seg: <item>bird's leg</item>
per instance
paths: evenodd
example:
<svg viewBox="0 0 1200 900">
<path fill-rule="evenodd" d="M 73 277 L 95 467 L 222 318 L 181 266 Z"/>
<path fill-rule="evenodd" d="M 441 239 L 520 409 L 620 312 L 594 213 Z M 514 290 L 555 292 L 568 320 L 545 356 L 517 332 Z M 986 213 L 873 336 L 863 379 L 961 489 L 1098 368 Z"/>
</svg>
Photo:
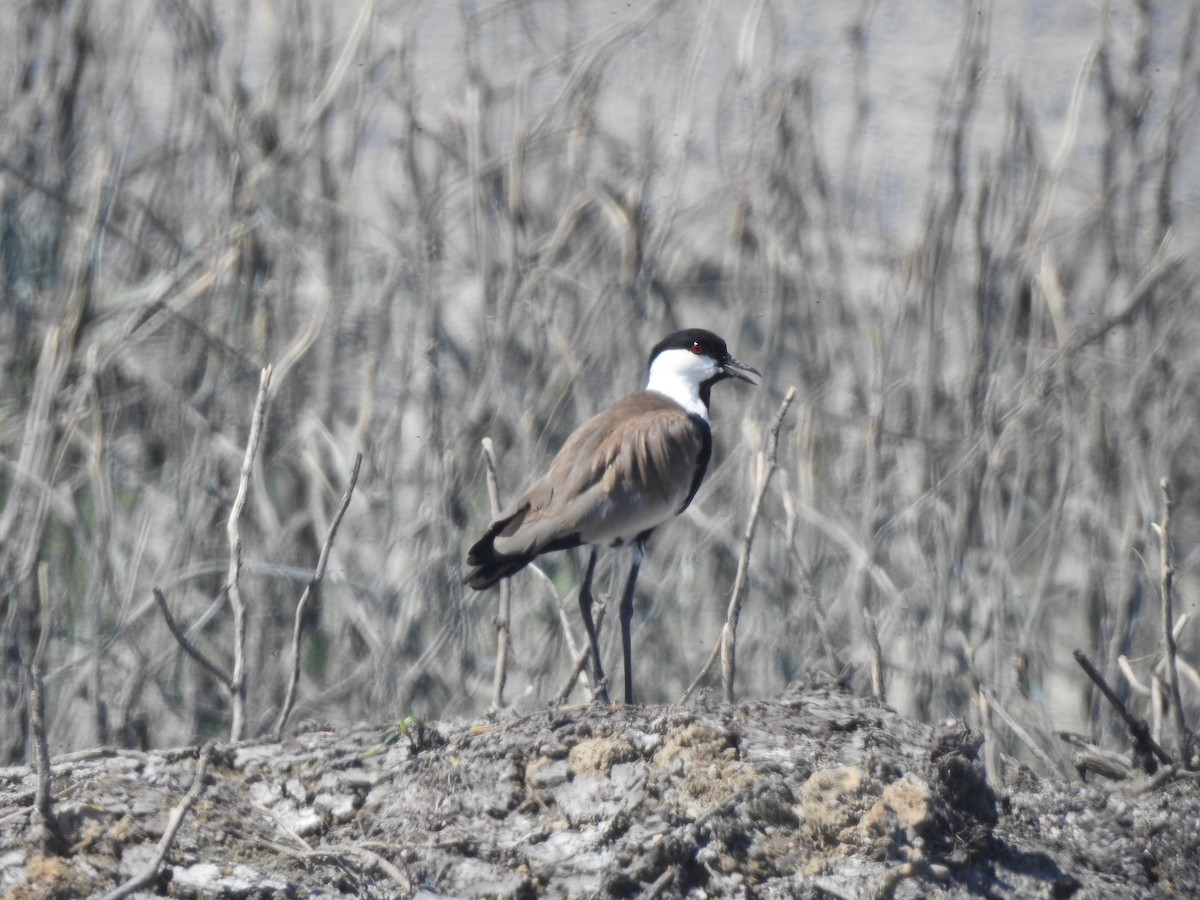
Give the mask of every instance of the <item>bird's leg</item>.
<svg viewBox="0 0 1200 900">
<path fill-rule="evenodd" d="M 610 702 L 607 691 L 607 684 L 602 665 L 597 631 L 592 614 L 593 598 L 591 587 L 598 554 L 597 548 L 592 546 L 584 578 L 579 593 L 579 603 L 588 638 L 593 665 L 593 697 L 595 701 L 606 705 Z"/>
<path fill-rule="evenodd" d="M 624 663 L 625 701 L 628 705 L 633 703 L 633 687 L 631 653 L 631 637 L 630 628 L 633 610 L 635 586 L 641 563 L 645 553 L 645 535 L 638 537 L 633 549 L 633 557 L 620 608 L 620 617 Z"/>
</svg>

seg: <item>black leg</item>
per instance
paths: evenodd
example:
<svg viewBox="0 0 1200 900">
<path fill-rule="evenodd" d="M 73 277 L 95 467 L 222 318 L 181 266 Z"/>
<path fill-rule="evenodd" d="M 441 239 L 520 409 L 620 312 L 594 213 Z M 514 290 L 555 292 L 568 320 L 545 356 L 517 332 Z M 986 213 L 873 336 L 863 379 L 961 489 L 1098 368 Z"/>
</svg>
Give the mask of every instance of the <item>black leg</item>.
<svg viewBox="0 0 1200 900">
<path fill-rule="evenodd" d="M 592 546 L 583 582 L 579 594 L 579 603 L 588 638 L 593 665 L 593 697 L 595 701 L 606 705 L 610 702 L 607 691 L 607 684 L 602 665 L 597 631 L 592 614 L 593 598 L 591 588 L 598 551 Z"/>
<path fill-rule="evenodd" d="M 633 547 L 633 557 L 620 608 L 620 617 L 624 663 L 625 703 L 633 705 L 633 686 L 631 654 L 631 639 L 630 626 L 633 613 L 635 586 L 641 563 L 645 553 L 645 538 L 640 536 Z"/>
</svg>

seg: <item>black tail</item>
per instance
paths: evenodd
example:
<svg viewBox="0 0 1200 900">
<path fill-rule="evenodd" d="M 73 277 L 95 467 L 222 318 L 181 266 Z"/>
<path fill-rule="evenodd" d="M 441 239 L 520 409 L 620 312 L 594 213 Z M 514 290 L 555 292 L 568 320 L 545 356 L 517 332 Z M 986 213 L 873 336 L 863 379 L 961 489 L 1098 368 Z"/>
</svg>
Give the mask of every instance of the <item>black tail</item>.
<svg viewBox="0 0 1200 900">
<path fill-rule="evenodd" d="M 521 570 L 531 562 L 534 557 L 520 557 L 514 558 L 497 556 L 494 561 L 476 565 L 466 573 L 463 579 L 463 583 L 476 590 L 485 590 L 501 580 Z"/>
<path fill-rule="evenodd" d="M 504 518 L 493 521 L 482 538 L 469 549 L 466 561 L 469 568 L 463 579 L 463 583 L 477 590 L 484 590 L 504 578 L 511 576 L 528 565 L 541 554 L 580 546 L 583 542 L 579 532 L 558 536 L 544 544 L 532 544 L 527 540 L 522 553 L 504 554 L 497 551 L 494 545 L 495 538 L 509 527 L 518 516 L 523 516 L 529 509 L 525 506 Z"/>
<path fill-rule="evenodd" d="M 506 556 L 497 552 L 494 546 L 494 538 L 507 522 L 493 523 L 493 525 L 484 536 L 469 549 L 466 563 L 471 567 L 464 576 L 463 583 L 476 590 L 484 590 L 524 568 L 538 555 Z"/>
</svg>

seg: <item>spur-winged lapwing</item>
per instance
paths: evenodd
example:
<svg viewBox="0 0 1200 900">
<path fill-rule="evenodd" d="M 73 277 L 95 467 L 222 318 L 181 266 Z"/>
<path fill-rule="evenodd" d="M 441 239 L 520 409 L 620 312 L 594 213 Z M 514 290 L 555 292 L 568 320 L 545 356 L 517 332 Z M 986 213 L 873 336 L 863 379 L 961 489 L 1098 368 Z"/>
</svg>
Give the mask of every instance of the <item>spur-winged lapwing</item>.
<svg viewBox="0 0 1200 900">
<path fill-rule="evenodd" d="M 660 524 L 683 511 L 695 496 L 709 463 L 712 444 L 708 414 L 711 388 L 716 382 L 733 377 L 755 384 L 749 376 L 762 374 L 730 356 L 725 340 L 704 329 L 688 329 L 668 335 L 651 352 L 646 389 L 630 396 L 583 424 L 570 435 L 545 475 L 503 510 L 469 551 L 464 583 L 479 591 L 524 568 L 540 554 L 587 544 L 592 546 L 579 598 L 592 656 L 596 700 L 607 703 L 606 685 L 593 615 L 591 586 L 599 546 L 633 544 L 633 557 L 620 608 L 626 703 L 633 703 L 630 630 L 635 584 L 649 534 Z"/>
</svg>

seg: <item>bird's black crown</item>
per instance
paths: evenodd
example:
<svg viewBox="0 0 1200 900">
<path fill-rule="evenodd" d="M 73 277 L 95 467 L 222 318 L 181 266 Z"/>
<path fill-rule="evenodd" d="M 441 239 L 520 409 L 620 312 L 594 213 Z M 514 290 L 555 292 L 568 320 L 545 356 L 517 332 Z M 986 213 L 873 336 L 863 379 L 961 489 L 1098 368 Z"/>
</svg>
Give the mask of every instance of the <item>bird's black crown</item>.
<svg viewBox="0 0 1200 900">
<path fill-rule="evenodd" d="M 651 352 L 649 360 L 651 364 L 658 355 L 666 350 L 682 349 L 711 357 L 719 363 L 726 363 L 731 357 L 725 341 L 713 332 L 703 329 L 694 328 L 677 331 L 667 336 L 656 345 Z"/>
</svg>

